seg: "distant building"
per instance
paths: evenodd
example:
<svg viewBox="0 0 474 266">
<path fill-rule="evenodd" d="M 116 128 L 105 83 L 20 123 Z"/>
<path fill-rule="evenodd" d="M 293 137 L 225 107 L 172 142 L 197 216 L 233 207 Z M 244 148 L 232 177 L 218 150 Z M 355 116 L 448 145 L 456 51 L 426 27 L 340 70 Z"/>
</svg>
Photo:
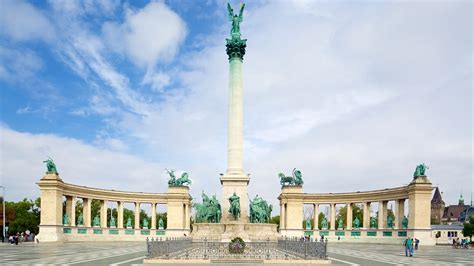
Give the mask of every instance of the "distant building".
<svg viewBox="0 0 474 266">
<path fill-rule="evenodd" d="M 462 212 L 470 207 L 469 205 L 464 205 L 464 200 L 462 195 L 461 193 L 459 200 L 458 205 L 451 205 L 445 208 L 442 219 L 442 222 L 446 224 L 450 224 L 458 222 L 460 222 L 460 217 Z"/>
<path fill-rule="evenodd" d="M 431 201 L 431 224 L 446 224 L 461 223 L 465 221 L 469 220 L 469 216 L 474 216 L 474 209 L 472 206 L 464 204 L 464 200 L 462 194 L 461 194 L 457 205 L 444 206 L 446 205 L 442 198 L 442 194 L 437 186 L 436 188 Z"/>
<path fill-rule="evenodd" d="M 433 197 L 431 201 L 431 224 L 441 224 L 445 208 L 445 203 L 442 199 L 442 196 L 440 192 L 438 187 L 436 187 Z"/>
</svg>

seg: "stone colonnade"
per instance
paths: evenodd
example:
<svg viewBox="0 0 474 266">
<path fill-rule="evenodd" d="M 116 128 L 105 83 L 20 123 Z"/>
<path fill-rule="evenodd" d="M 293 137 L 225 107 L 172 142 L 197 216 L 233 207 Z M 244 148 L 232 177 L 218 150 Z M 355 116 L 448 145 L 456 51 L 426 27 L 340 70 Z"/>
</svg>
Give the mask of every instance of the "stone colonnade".
<svg viewBox="0 0 474 266">
<path fill-rule="evenodd" d="M 165 236 L 178 236 L 189 235 L 190 230 L 191 197 L 189 193 L 189 188 L 185 186 L 179 187 L 169 187 L 167 193 L 153 193 L 127 192 L 92 188 L 64 183 L 58 174 L 46 174 L 38 184 L 41 190 L 41 214 L 40 231 L 38 237 L 39 241 L 98 240 L 135 240 L 154 235 Z M 167 230 L 158 230 L 156 216 L 157 204 L 167 204 Z M 133 203 L 135 207 L 134 216 L 134 228 L 125 228 L 123 215 L 125 203 Z M 151 223 L 148 228 L 140 228 L 140 209 L 141 204 L 151 204 Z M 107 227 L 107 202 L 117 202 L 117 218 L 116 227 Z M 99 226 L 93 226 L 93 221 L 91 204 L 94 199 L 100 201 L 100 221 Z M 80 197 L 83 201 L 83 225 L 76 225 L 76 201 Z M 66 197 L 66 213 L 69 219 L 68 224 L 63 224 L 63 197 Z"/>
<path fill-rule="evenodd" d="M 434 243 L 430 234 L 431 230 L 430 221 L 430 201 L 432 186 L 426 176 L 415 177 L 409 185 L 402 187 L 372 191 L 344 193 L 303 193 L 302 186 L 284 186 L 279 197 L 280 203 L 280 234 L 284 236 L 301 236 L 305 234 L 315 235 L 319 230 L 319 234 L 331 238 L 337 238 L 341 236 L 352 237 L 354 241 L 369 237 L 379 240 L 384 236 L 404 239 L 406 236 L 415 237 L 426 244 Z M 313 204 L 313 222 L 314 228 L 306 231 L 303 227 L 303 209 L 305 204 Z M 321 204 L 330 205 L 328 228 L 318 229 L 319 208 Z M 336 204 L 345 204 L 347 208 L 347 214 L 344 229 L 336 228 Z M 352 211 L 354 204 L 362 204 L 363 216 L 360 227 L 356 229 L 352 228 L 353 222 Z M 370 228 L 370 205 L 375 202 L 379 203 L 377 228 Z M 389 201 L 395 201 L 393 228 L 387 228 L 387 206 Z M 406 200 L 408 200 L 408 227 L 403 229 L 402 222 L 404 217 Z M 339 230 L 351 231 L 346 234 Z"/>
</svg>

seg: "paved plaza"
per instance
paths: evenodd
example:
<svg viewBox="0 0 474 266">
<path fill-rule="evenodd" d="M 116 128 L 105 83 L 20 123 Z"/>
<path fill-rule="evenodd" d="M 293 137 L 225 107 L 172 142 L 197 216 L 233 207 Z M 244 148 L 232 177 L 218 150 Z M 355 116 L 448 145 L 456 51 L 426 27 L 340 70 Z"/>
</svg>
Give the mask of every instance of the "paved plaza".
<svg viewBox="0 0 474 266">
<path fill-rule="evenodd" d="M 0 265 L 13 265 L 17 264 L 25 265 L 141 265 L 146 252 L 145 243 L 139 242 L 91 242 L 89 243 L 69 243 L 61 244 L 57 243 L 25 244 L 14 246 L 0 243 Z M 416 252 L 414 257 L 405 257 L 403 246 L 369 244 L 343 244 L 329 243 L 328 249 L 332 264 L 339 265 L 460 265 L 474 265 L 474 249 L 466 250 L 453 249 L 449 246 L 423 246 Z"/>
</svg>

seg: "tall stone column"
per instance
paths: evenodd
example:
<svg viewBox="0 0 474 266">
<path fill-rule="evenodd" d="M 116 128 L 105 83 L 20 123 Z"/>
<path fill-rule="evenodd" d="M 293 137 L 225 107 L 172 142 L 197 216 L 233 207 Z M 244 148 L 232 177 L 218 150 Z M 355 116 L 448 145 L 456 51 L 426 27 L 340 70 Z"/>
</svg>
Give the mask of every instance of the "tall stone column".
<svg viewBox="0 0 474 266">
<path fill-rule="evenodd" d="M 314 228 L 312 229 L 317 230 L 319 229 L 318 224 L 319 226 L 319 205 L 320 204 L 316 203 L 314 204 L 313 205 L 313 210 L 314 208 L 313 215 L 313 220 Z"/>
<path fill-rule="evenodd" d="M 156 203 L 151 203 L 151 229 L 156 229 Z"/>
<path fill-rule="evenodd" d="M 330 228 L 331 230 L 335 230 L 336 229 L 335 224 L 336 226 L 336 205 L 335 203 L 331 203 L 330 206 L 331 210 L 330 211 Z"/>
<path fill-rule="evenodd" d="M 91 216 L 91 207 L 92 199 L 90 198 L 83 198 L 83 213 L 84 225 L 87 227 L 91 227 L 91 221 L 92 223 Z"/>
<path fill-rule="evenodd" d="M 364 202 L 363 205 L 363 229 L 367 229 L 370 228 L 370 202 Z"/>
<path fill-rule="evenodd" d="M 101 200 L 100 203 L 100 226 L 103 228 L 107 228 L 107 218 L 108 220 L 107 213 L 107 201 L 105 200 Z"/>
<path fill-rule="evenodd" d="M 139 202 L 135 202 L 135 224 L 134 228 L 136 229 L 140 229 L 140 204 Z"/>
<path fill-rule="evenodd" d="M 241 217 L 239 219 L 240 222 L 248 222 L 248 196 L 247 189 L 250 178 L 243 172 L 243 98 L 242 71 L 243 57 L 245 53 L 246 40 L 240 39 L 240 34 L 232 37 L 232 39 L 227 39 L 227 51 L 229 62 L 229 102 L 228 125 L 228 166 L 225 174 L 220 177 L 223 191 L 221 203 L 222 205 L 222 222 L 230 222 L 231 218 L 228 211 L 230 206 L 228 199 L 235 192 L 240 198 Z"/>
<path fill-rule="evenodd" d="M 353 218 L 352 211 L 352 203 L 348 203 L 346 204 L 347 208 L 346 223 L 346 228 L 347 230 L 351 230 L 352 228 L 352 222 Z"/>
<path fill-rule="evenodd" d="M 117 228 L 122 229 L 124 228 L 124 219 L 123 215 L 124 209 L 124 202 L 120 201 L 118 201 L 117 204 Z"/>
<path fill-rule="evenodd" d="M 379 205 L 378 220 L 378 229 L 382 229 L 386 227 L 386 223 L 387 209 L 387 201 L 379 201 Z"/>
</svg>

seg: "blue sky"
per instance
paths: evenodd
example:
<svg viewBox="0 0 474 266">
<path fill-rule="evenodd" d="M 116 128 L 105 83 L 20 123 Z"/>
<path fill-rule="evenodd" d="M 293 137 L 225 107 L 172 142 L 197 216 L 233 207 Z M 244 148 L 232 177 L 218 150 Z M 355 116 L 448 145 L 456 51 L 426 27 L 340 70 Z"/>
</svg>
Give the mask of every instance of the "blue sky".
<svg viewBox="0 0 474 266">
<path fill-rule="evenodd" d="M 289 175 L 294 166 L 302 170 L 306 192 L 332 192 L 366 190 L 400 186 L 410 182 L 416 164 L 424 162 L 430 166 L 428 174 L 434 185 L 439 185 L 448 203 L 455 203 L 461 190 L 467 199 L 473 190 L 472 47 L 472 3 L 468 1 L 379 1 L 248 1 L 241 27 L 243 36 L 249 40 L 244 62 L 244 167 L 251 175 L 250 194 L 259 193 L 276 205 L 279 191 L 277 174 L 282 171 Z M 35 184 L 44 173 L 42 161 L 48 156 L 53 157 L 65 182 L 104 188 L 138 191 L 165 192 L 166 168 L 188 171 L 194 182 L 192 194 L 199 198 L 201 190 L 220 195 L 219 173 L 226 170 L 228 68 L 224 42 L 230 31 L 225 1 L 5 1 L 0 2 L 0 88 L 1 178 L 12 199 L 39 196 L 39 191 Z M 230 1 L 237 9 L 240 1 Z"/>
</svg>

